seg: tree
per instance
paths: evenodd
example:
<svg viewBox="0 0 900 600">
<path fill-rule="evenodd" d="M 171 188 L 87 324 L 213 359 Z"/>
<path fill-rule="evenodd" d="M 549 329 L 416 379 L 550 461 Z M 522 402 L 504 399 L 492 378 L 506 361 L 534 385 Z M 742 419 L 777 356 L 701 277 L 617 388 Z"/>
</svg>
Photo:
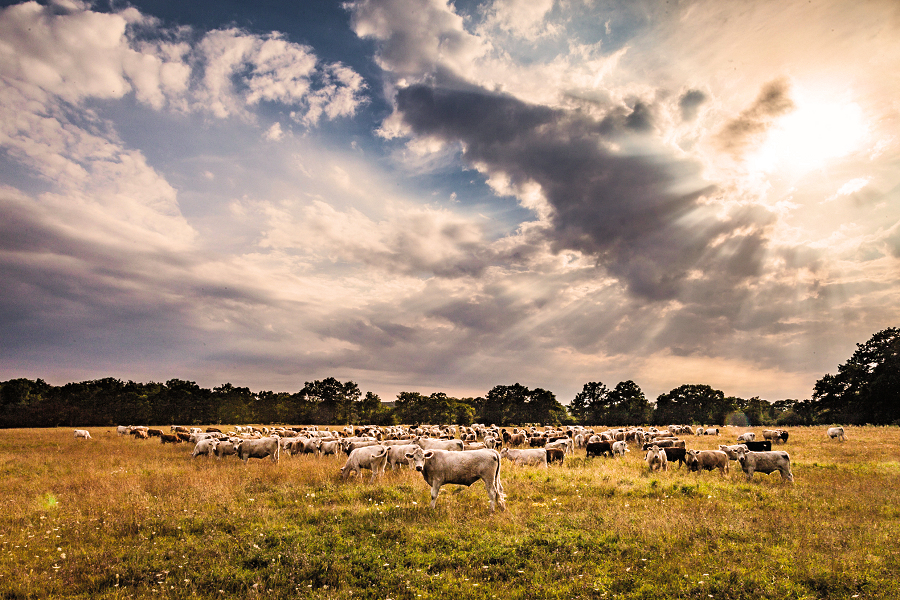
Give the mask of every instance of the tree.
<svg viewBox="0 0 900 600">
<path fill-rule="evenodd" d="M 609 401 L 609 389 L 601 382 L 590 382 L 583 385 L 582 391 L 577 394 L 570 404 L 569 412 L 580 425 L 594 425 L 606 423 Z"/>
<path fill-rule="evenodd" d="M 609 409 L 609 423 L 615 425 L 638 425 L 650 422 L 653 410 L 652 406 L 638 385 L 631 379 L 617 384 L 616 388 L 607 394 Z"/>
<path fill-rule="evenodd" d="M 355 382 L 349 381 L 342 383 L 335 378 L 331 377 L 324 380 L 318 380 L 306 383 L 301 393 L 317 404 L 314 416 L 315 424 L 352 424 L 356 422 L 358 409 L 357 404 L 362 393 Z"/>
<path fill-rule="evenodd" d="M 723 425 L 727 414 L 735 409 L 731 399 L 726 399 L 722 391 L 713 389 L 707 385 L 683 385 L 665 394 L 658 396 L 653 418 L 654 424 L 689 423 Z"/>
<path fill-rule="evenodd" d="M 815 384 L 812 402 L 818 412 L 817 421 L 821 423 L 860 423 L 886 424 L 900 422 L 900 333 L 899 328 L 889 328 L 876 333 L 864 344 L 857 344 L 857 349 L 847 362 L 839 366 L 837 375 L 827 374 Z"/>
</svg>

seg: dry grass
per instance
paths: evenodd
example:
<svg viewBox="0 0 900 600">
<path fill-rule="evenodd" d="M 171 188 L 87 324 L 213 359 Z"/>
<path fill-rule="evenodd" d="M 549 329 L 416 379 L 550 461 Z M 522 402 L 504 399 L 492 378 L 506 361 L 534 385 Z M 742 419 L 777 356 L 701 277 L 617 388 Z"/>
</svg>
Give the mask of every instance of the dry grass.
<svg viewBox="0 0 900 600">
<path fill-rule="evenodd" d="M 427 487 L 419 475 L 408 471 L 388 473 L 383 481 L 339 480 L 343 458 L 293 457 L 280 462 L 190 459 L 190 448 L 116 437 L 114 430 L 93 429 L 91 441 L 73 440 L 71 430 L 0 430 L 0 598 L 248 597 L 395 598 L 463 597 L 468 598 L 900 598 L 897 539 L 900 534 L 900 428 L 848 428 L 848 442 L 829 441 L 821 428 L 791 428 L 786 450 L 791 453 L 796 484 L 783 484 L 779 475 L 757 475 L 748 483 L 738 468 L 724 478 L 717 473 L 649 472 L 637 450 L 623 460 L 575 458 L 549 469 L 516 468 L 504 462 L 502 475 L 509 511 L 491 515 L 482 483 L 466 488 L 446 485 L 433 512 Z M 722 438 L 691 438 L 688 447 L 710 449 L 733 440 L 738 430 L 725 428 Z"/>
</svg>

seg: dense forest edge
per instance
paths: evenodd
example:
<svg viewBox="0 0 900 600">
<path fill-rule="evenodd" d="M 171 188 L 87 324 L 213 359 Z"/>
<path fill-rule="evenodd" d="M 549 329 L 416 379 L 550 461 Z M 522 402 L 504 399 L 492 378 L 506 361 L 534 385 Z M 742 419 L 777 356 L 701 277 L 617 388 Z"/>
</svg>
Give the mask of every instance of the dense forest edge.
<svg viewBox="0 0 900 600">
<path fill-rule="evenodd" d="M 547 424 L 624 425 L 681 423 L 738 426 L 844 424 L 900 425 L 900 328 L 888 328 L 873 335 L 833 374 L 826 374 L 815 383 L 811 399 L 770 400 L 729 396 L 707 385 L 685 384 L 658 396 L 652 404 L 633 380 L 623 381 L 611 388 L 598 381 L 587 383 L 565 407 L 551 391 L 514 384 L 494 386 L 484 397 L 456 398 L 439 393 L 402 392 L 390 403 L 371 392 L 362 393 L 357 383 L 329 378 L 307 382 L 297 393 L 252 390 L 227 383 L 209 390 L 185 379 L 143 383 L 107 378 L 55 386 L 42 381 L 21 378 L 0 382 L 0 428 L 80 426 L 110 426 L 120 424 L 187 425 L 228 423 L 341 424 L 452 423 L 466 425 L 477 422 L 505 426 L 533 423 Z"/>
</svg>

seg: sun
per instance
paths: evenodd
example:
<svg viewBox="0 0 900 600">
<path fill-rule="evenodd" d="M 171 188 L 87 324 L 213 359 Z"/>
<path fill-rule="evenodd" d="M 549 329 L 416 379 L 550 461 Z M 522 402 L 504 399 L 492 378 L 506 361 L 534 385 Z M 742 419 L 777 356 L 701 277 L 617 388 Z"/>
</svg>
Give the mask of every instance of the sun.
<svg viewBox="0 0 900 600">
<path fill-rule="evenodd" d="M 775 121 L 764 142 L 746 156 L 746 166 L 752 172 L 773 173 L 780 172 L 788 175 L 799 176 L 824 167 L 830 161 L 844 157 L 861 148 L 867 131 L 862 109 L 857 103 L 829 99 L 825 95 L 813 98 L 799 92 L 794 99 L 796 109 Z"/>
</svg>

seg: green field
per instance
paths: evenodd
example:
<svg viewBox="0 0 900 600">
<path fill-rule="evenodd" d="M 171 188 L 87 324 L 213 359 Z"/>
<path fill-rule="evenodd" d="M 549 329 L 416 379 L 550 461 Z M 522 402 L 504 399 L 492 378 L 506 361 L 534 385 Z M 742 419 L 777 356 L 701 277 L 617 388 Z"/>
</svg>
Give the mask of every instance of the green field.
<svg viewBox="0 0 900 600">
<path fill-rule="evenodd" d="M 637 450 L 622 460 L 585 457 L 582 449 L 561 468 L 517 468 L 504 461 L 501 474 L 509 510 L 491 515 L 483 484 L 444 487 L 434 511 L 429 506 L 429 488 L 417 472 L 389 472 L 373 485 L 366 478 L 340 481 L 341 458 L 287 457 L 280 462 L 190 459 L 191 444 L 175 446 L 117 436 L 112 428 L 90 428 L 94 440 L 74 440 L 71 429 L 0 430 L 0 598 L 174 598 L 207 597 L 416 599 L 421 598 L 554 598 L 843 599 L 900 598 L 900 427 L 851 427 L 846 442 L 828 441 L 822 428 L 792 428 L 785 448 L 792 456 L 795 484 L 782 483 L 780 475 L 756 474 L 749 484 L 737 467 L 724 480 L 718 472 L 692 473 L 680 470 L 650 474 Z M 722 438 L 689 438 L 687 447 L 708 449 L 734 440 L 736 429 L 724 428 Z"/>
</svg>

